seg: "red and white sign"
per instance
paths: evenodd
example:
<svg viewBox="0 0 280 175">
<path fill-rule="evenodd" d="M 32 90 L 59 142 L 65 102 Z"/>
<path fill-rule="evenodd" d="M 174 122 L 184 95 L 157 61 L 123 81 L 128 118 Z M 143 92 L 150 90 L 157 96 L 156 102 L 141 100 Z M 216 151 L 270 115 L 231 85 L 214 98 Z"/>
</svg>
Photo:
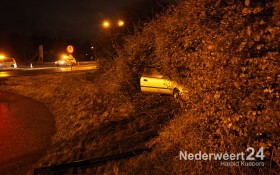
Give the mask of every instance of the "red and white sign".
<svg viewBox="0 0 280 175">
<path fill-rule="evenodd" d="M 66 49 L 68 53 L 72 54 L 74 51 L 74 47 L 72 45 L 68 45 Z"/>
</svg>

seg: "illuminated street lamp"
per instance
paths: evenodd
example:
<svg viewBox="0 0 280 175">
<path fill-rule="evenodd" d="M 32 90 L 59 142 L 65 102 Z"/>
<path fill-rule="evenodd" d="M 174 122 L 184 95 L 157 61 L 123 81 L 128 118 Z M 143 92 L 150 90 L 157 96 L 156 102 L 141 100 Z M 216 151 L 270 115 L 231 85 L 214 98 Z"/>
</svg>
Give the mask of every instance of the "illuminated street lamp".
<svg viewBox="0 0 280 175">
<path fill-rule="evenodd" d="M 105 28 L 109 28 L 110 26 L 110 22 L 106 20 L 107 21 L 103 21 L 102 26 Z"/>
<path fill-rule="evenodd" d="M 117 25 L 120 27 L 124 26 L 124 21 L 122 20 L 118 20 Z"/>
<path fill-rule="evenodd" d="M 124 20 L 118 19 L 120 20 L 115 20 L 111 19 L 113 20 L 106 20 L 102 21 L 102 27 L 105 35 L 106 33 L 107 37 L 113 37 L 111 38 L 115 37 L 115 38 L 119 37 L 122 32 L 123 32 L 125 23 Z"/>
<path fill-rule="evenodd" d="M 111 25 L 110 21 L 106 20 L 102 22 L 102 23 L 103 28 L 107 28 L 106 29 L 111 27 Z M 116 24 L 117 24 L 118 27 L 123 27 L 124 25 L 124 21 L 122 20 L 118 20 Z M 113 27 L 114 29 L 114 26 Z"/>
<path fill-rule="evenodd" d="M 95 60 L 96 58 L 96 48 L 93 46 L 91 46 L 92 53 L 91 60 L 93 60 L 93 55 Z"/>
</svg>

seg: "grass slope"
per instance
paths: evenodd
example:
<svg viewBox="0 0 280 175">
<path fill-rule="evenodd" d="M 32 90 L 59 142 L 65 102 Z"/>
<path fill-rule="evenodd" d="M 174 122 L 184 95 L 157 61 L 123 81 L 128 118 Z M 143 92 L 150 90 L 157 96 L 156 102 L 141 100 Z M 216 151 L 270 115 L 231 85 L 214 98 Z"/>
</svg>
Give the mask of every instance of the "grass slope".
<svg viewBox="0 0 280 175">
<path fill-rule="evenodd" d="M 134 95 L 128 96 L 127 92 L 121 89 L 111 81 L 113 76 L 111 72 L 104 74 L 101 72 L 75 73 L 71 73 L 61 74 L 14 77 L 0 80 L 0 86 L 2 90 L 19 94 L 30 97 L 42 103 L 51 111 L 55 118 L 56 124 L 56 132 L 52 139 L 51 145 L 48 149 L 47 154 L 33 167 L 47 166 L 67 162 L 75 161 L 83 159 L 98 158 L 103 156 L 117 154 L 141 148 L 147 147 L 147 142 L 158 134 L 159 130 L 174 117 L 175 113 L 179 110 L 178 104 L 174 103 L 173 99 L 167 96 L 147 95 L 136 93 Z M 98 171 L 90 169 L 89 173 Z M 70 170 L 69 174 L 72 174 Z"/>
</svg>

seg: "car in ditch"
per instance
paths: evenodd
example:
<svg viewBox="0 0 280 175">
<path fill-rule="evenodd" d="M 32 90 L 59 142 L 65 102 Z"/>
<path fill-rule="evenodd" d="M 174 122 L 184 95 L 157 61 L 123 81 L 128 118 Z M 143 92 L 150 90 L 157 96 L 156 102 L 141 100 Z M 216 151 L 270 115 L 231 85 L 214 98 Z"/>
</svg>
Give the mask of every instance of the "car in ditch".
<svg viewBox="0 0 280 175">
<path fill-rule="evenodd" d="M 141 76 L 140 81 L 140 87 L 142 92 L 147 93 L 156 93 L 164 95 L 173 95 L 174 98 L 177 99 L 182 95 L 183 91 L 183 86 L 171 80 L 164 76 L 155 68 L 145 67 Z"/>
<path fill-rule="evenodd" d="M 65 56 L 61 56 L 63 57 L 57 61 L 55 61 L 55 65 L 58 66 L 72 66 L 76 65 L 77 62 L 76 62 L 75 58 L 71 55 L 63 55 Z"/>
<path fill-rule="evenodd" d="M 0 56 L 0 68 L 17 68 L 17 64 L 14 58 L 8 57 L 1 55 Z"/>
</svg>

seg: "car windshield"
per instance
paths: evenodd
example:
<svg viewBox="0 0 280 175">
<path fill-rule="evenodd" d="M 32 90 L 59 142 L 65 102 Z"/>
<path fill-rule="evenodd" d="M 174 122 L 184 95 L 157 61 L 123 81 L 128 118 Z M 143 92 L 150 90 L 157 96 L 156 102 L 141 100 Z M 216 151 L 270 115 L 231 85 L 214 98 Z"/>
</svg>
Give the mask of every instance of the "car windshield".
<svg viewBox="0 0 280 175">
<path fill-rule="evenodd" d="M 13 59 L 11 58 L 5 58 L 1 60 L 4 62 L 13 62 Z"/>
</svg>

